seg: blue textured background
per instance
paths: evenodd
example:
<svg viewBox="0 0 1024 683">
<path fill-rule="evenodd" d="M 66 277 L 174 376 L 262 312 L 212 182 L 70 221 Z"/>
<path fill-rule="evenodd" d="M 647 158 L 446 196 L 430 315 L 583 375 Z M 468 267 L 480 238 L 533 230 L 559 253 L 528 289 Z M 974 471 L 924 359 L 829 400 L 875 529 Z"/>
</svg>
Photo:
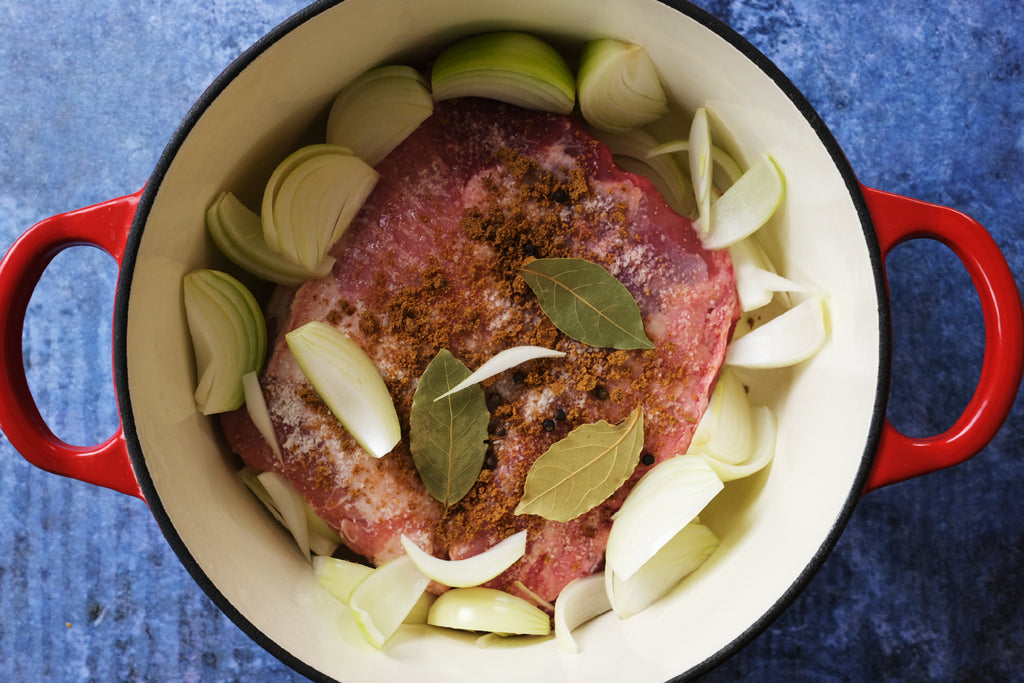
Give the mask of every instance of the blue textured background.
<svg viewBox="0 0 1024 683">
<path fill-rule="evenodd" d="M 701 0 L 701 5 L 745 35 L 789 76 L 830 126 L 864 184 L 962 209 L 989 227 L 1019 278 L 1024 271 L 1021 230 L 1024 187 L 1024 4 L 1016 0 L 863 0 Z M 1019 680 L 1024 667 L 1024 478 L 1021 406 L 986 451 L 962 466 L 871 493 L 861 502 L 834 552 L 801 596 L 764 634 L 710 675 L 707 680 Z M 0 4 L 0 251 L 41 218 L 137 190 L 142 186 L 177 123 L 213 78 L 259 36 L 302 7 L 302 0 L 165 0 L 141 3 L 127 0 L 3 0 Z M 178 563 L 143 502 L 46 473 L 26 464 L 0 436 L 0 679 L 22 681 L 261 681 L 298 679 L 221 615 Z M 898 248 L 888 262 L 894 309 L 895 359 L 889 418 L 913 436 L 936 433 L 951 425 L 968 400 L 978 376 L 983 341 L 980 308 L 965 272 L 947 248 L 918 241 Z M 110 324 L 116 269 L 111 258 L 91 248 L 74 248 L 58 256 L 33 296 L 24 334 L 26 366 L 35 396 L 52 429 L 72 443 L 94 444 L 112 433 L 117 421 L 110 375 Z"/>
</svg>

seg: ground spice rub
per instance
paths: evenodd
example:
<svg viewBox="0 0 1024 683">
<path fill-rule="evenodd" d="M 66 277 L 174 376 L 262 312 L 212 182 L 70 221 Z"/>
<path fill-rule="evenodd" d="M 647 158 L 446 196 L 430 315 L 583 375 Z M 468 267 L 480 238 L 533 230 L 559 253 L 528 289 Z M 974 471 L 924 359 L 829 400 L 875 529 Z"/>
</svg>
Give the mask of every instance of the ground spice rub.
<svg viewBox="0 0 1024 683">
<path fill-rule="evenodd" d="M 637 406 L 644 407 L 646 432 L 643 463 L 636 473 L 684 448 L 705 405 L 738 312 L 733 277 L 726 253 L 704 252 L 688 221 L 671 212 L 648 181 L 615 168 L 609 151 L 573 120 L 478 99 L 439 103 L 437 113 L 377 167 L 382 179 L 354 224 L 332 252 L 337 261 L 331 277 L 306 284 L 296 292 L 281 333 L 317 318 L 349 333 L 381 370 L 403 424 L 403 440 L 394 451 L 377 462 L 330 426 L 280 338 L 261 380 L 285 458 L 280 465 L 244 437 L 244 417 L 225 418 L 232 445 L 253 468 L 282 470 L 354 549 L 378 564 L 402 552 L 396 538 L 404 532 L 437 556 L 456 558 L 474 555 L 522 528 L 530 529 L 527 556 L 491 584 L 505 589 L 519 582 L 548 601 L 570 580 L 600 568 L 612 513 L 626 491 L 566 524 L 515 513 L 529 466 L 552 444 L 578 426 L 600 420 L 619 423 Z M 501 350 L 526 344 L 564 350 L 565 358 L 534 360 L 483 383 L 491 418 L 485 467 L 469 494 L 446 511 L 424 491 L 408 450 L 408 418 L 417 381 L 429 362 L 443 347 L 473 370 Z M 518 273 L 526 260 L 547 257 L 575 257 L 601 264 L 627 287 L 638 303 L 654 350 L 626 351 L 590 348 L 556 330 Z"/>
</svg>

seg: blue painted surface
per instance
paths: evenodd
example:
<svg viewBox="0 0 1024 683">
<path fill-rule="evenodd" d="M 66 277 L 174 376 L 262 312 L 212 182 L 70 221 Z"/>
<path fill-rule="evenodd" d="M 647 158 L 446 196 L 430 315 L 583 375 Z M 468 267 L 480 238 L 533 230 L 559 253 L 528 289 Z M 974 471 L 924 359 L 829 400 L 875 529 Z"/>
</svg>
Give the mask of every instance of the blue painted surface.
<svg viewBox="0 0 1024 683">
<path fill-rule="evenodd" d="M 1024 169 L 1024 5 L 1016 0 L 874 0 L 840 3 L 829 0 L 707 0 L 698 3 L 752 41 L 793 80 L 829 125 L 864 184 L 961 209 L 981 221 L 997 239 L 1018 278 L 1024 271 L 1021 234 Z M 1002 432 L 982 454 L 960 467 L 871 493 L 861 502 L 833 554 L 793 605 L 760 637 L 706 678 L 713 681 L 1015 680 L 1024 672 L 1024 433 L 1024 416 L 1018 404 Z M 170 0 L 143 4 L 121 0 L 6 2 L 0 5 L 0 250 L 43 217 L 135 191 L 143 185 L 177 123 L 213 78 L 258 37 L 302 7 L 300 0 Z M 300 678 L 252 642 L 214 607 L 176 560 L 145 505 L 135 499 L 51 475 L 26 464 L 0 436 L 0 679 L 19 681 L 268 681 Z M 889 263 L 894 311 L 894 375 L 889 416 L 900 428 L 919 437 L 946 429 L 963 409 L 978 377 L 983 340 L 980 309 L 968 278 L 949 250 L 931 243 L 914 243 L 896 249 Z M 59 255 L 33 296 L 24 334 L 26 367 L 40 410 L 56 433 L 74 444 L 94 444 L 113 432 L 117 420 L 110 374 L 110 325 L 116 269 L 112 259 L 94 249 L 76 248 Z"/>
</svg>

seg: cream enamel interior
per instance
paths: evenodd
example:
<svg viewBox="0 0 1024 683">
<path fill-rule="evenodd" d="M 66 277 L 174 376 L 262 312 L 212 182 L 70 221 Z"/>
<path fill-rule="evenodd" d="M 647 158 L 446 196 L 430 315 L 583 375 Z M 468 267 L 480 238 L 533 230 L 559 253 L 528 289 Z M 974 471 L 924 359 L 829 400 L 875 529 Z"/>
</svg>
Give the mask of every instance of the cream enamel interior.
<svg viewBox="0 0 1024 683">
<path fill-rule="evenodd" d="M 341 680 L 459 680 L 486 671 L 489 680 L 603 680 L 662 681 L 691 669 L 732 642 L 771 609 L 821 549 L 853 492 L 873 417 L 879 380 L 879 314 L 872 265 L 856 209 L 832 158 L 804 117 L 773 81 L 730 44 L 694 20 L 652 0 L 519 0 L 511 2 L 348 0 L 304 22 L 256 58 L 211 103 L 177 151 L 155 195 L 140 241 L 127 314 L 127 367 L 132 410 L 145 464 L 160 503 L 185 549 L 212 584 L 250 624 L 311 670 Z M 381 653 L 366 643 L 345 611 L 322 593 L 290 540 L 235 479 L 216 422 L 196 413 L 192 396 L 195 374 L 181 296 L 181 277 L 192 267 L 225 265 L 204 233 L 204 209 L 219 190 L 232 189 L 254 209 L 264 181 L 278 161 L 309 137 L 342 84 L 370 66 L 425 53 L 456 36 L 504 26 L 537 31 L 556 39 L 614 36 L 644 44 L 662 71 L 674 102 L 684 111 L 708 102 L 749 158 L 770 150 L 787 172 L 788 199 L 769 226 L 773 257 L 784 274 L 831 294 L 831 339 L 819 355 L 794 371 L 745 372 L 755 398 L 773 406 L 780 420 L 777 458 L 769 470 L 751 479 L 731 483 L 702 517 L 723 540 L 712 559 L 660 604 L 627 621 L 606 614 L 577 631 L 580 655 L 561 654 L 553 639 L 510 640 L 482 650 L 470 635 L 405 627 Z"/>
</svg>

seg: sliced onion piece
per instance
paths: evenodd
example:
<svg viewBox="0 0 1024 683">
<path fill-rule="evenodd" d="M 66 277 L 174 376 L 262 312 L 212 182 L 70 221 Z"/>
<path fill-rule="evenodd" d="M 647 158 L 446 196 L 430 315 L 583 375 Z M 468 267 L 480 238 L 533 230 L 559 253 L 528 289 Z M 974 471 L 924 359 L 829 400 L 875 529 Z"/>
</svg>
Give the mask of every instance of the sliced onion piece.
<svg viewBox="0 0 1024 683">
<path fill-rule="evenodd" d="M 579 653 L 579 647 L 571 632 L 584 623 L 610 610 L 611 606 L 605 586 L 605 573 L 601 572 L 587 576 L 576 578 L 564 587 L 556 600 L 554 612 L 554 629 L 556 642 L 562 651 L 572 654 Z"/>
<path fill-rule="evenodd" d="M 677 161 L 670 155 L 651 156 L 649 152 L 657 146 L 657 142 L 653 136 L 640 128 L 612 133 L 599 133 L 598 137 L 611 151 L 616 162 L 620 167 L 634 173 L 640 174 L 648 178 L 673 210 L 683 216 L 694 217 L 698 214 L 692 185 Z"/>
<path fill-rule="evenodd" d="M 407 555 L 403 555 L 375 569 L 355 587 L 349 597 L 348 604 L 369 642 L 379 649 L 390 639 L 420 600 L 430 581 L 416 567 Z"/>
<path fill-rule="evenodd" d="M 774 159 L 766 154 L 759 158 L 711 207 L 703 244 L 708 249 L 725 248 L 754 233 L 768 221 L 782 202 L 785 192 L 785 183 L 783 173 Z"/>
<path fill-rule="evenodd" d="M 711 454 L 702 452 L 697 452 L 709 465 L 724 482 L 749 476 L 761 470 L 771 462 L 776 451 L 777 435 L 777 420 L 770 408 L 763 406 L 754 406 L 752 412 L 754 427 L 754 449 L 746 460 L 738 463 L 726 462 Z"/>
<path fill-rule="evenodd" d="M 697 228 L 705 233 L 709 232 L 711 205 L 712 173 L 711 136 L 706 108 L 700 107 L 696 112 L 691 122 L 688 155 L 688 162 L 690 173 L 690 178 L 693 188 L 698 210 L 699 222 Z"/>
<path fill-rule="evenodd" d="M 312 269 L 308 269 L 293 262 L 269 248 L 265 240 L 260 216 L 243 205 L 231 192 L 220 192 L 208 208 L 206 216 L 207 228 L 215 244 L 231 261 L 248 272 L 262 279 L 289 287 L 295 287 L 308 280 L 322 278 L 329 274 L 335 259 L 328 255 Z"/>
<path fill-rule="evenodd" d="M 742 177 L 744 171 L 738 162 L 724 149 L 712 144 L 711 149 L 711 156 L 713 167 L 712 175 L 716 185 L 720 186 L 724 191 Z M 662 155 L 689 152 L 690 144 L 689 139 L 679 139 L 658 144 L 647 153 L 650 158 Z"/>
<path fill-rule="evenodd" d="M 351 150 L 336 145 L 316 144 L 302 147 L 294 151 L 281 161 L 272 173 L 265 187 L 261 205 L 261 217 L 265 243 L 272 251 L 284 255 L 295 250 L 292 232 L 280 232 L 275 224 L 274 205 L 281 185 L 291 172 L 304 162 L 324 154 L 351 154 Z M 297 258 L 289 257 L 293 262 L 297 263 Z"/>
<path fill-rule="evenodd" d="M 349 605 L 349 598 L 356 587 L 372 572 L 373 568 L 362 564 L 328 556 L 313 556 L 314 574 L 319 584 L 330 594 L 345 605 Z M 402 624 L 426 624 L 427 616 L 435 597 L 425 590 L 403 620 Z"/>
<path fill-rule="evenodd" d="M 259 432 L 270 447 L 279 463 L 282 462 L 282 454 L 274 430 L 266 403 L 259 382 L 258 373 L 254 371 L 245 374 L 242 378 L 243 388 L 247 413 Z"/>
<path fill-rule="evenodd" d="M 301 552 L 308 560 L 310 551 L 308 524 L 306 516 L 306 502 L 302 496 L 283 475 L 276 472 L 266 471 L 257 475 L 257 479 L 264 488 L 273 504 L 273 508 L 277 511 L 279 520 L 292 535 Z"/>
<path fill-rule="evenodd" d="M 501 101 L 534 110 L 549 111 L 566 115 L 572 112 L 575 104 L 575 78 L 562 56 L 551 46 L 536 36 L 520 32 L 497 32 L 472 36 L 459 41 L 446 48 L 436 59 L 432 68 L 431 83 L 434 99 L 438 101 L 461 97 L 482 97 Z"/>
<path fill-rule="evenodd" d="M 565 357 L 564 352 L 537 346 L 518 346 L 501 351 L 487 361 L 465 379 L 459 383 L 447 392 L 434 399 L 436 401 L 462 390 L 528 361 L 542 358 Z"/>
<path fill-rule="evenodd" d="M 401 65 L 390 65 L 371 69 L 359 76 L 344 87 L 334 100 L 329 115 L 326 130 L 326 143 L 345 146 L 371 166 L 375 166 L 414 131 L 432 114 L 434 102 L 426 78 L 412 67 Z"/>
<path fill-rule="evenodd" d="M 523 599 L 495 589 L 480 587 L 453 588 L 439 596 L 431 607 L 427 623 L 435 626 L 463 630 L 522 635 L 546 635 L 550 633 L 550 619 L 545 612 Z"/>
<path fill-rule="evenodd" d="M 805 290 L 802 286 L 777 274 L 763 250 L 752 236 L 734 243 L 728 247 L 735 272 L 737 292 L 742 311 L 747 312 L 758 309 L 770 303 L 776 292 L 800 292 Z"/>
<path fill-rule="evenodd" d="M 332 528 L 328 524 L 323 518 L 319 517 L 306 500 L 306 510 L 307 526 L 309 534 L 310 552 L 317 556 L 331 556 L 342 542 L 340 535 Z"/>
<path fill-rule="evenodd" d="M 186 274 L 183 281 L 184 299 L 187 320 L 194 351 L 198 378 L 195 399 L 199 410 L 206 415 L 238 409 L 244 402 L 243 374 L 261 369 L 266 351 L 267 337 L 265 321 L 261 310 L 251 292 L 235 278 L 223 272 L 207 269 L 195 269 Z"/>
<path fill-rule="evenodd" d="M 301 148 L 287 157 L 273 172 L 264 192 L 261 213 L 265 239 L 269 247 L 286 258 L 308 269 L 315 269 L 327 256 L 330 249 L 345 231 L 379 180 L 379 176 L 374 169 L 347 148 L 336 145 L 320 144 Z"/>
<path fill-rule="evenodd" d="M 709 454 L 723 462 L 734 464 L 748 460 L 755 448 L 755 429 L 751 405 L 745 388 L 730 368 L 723 368 L 719 375 L 705 412 L 698 423 L 687 452 Z"/>
<path fill-rule="evenodd" d="M 494 578 L 510 567 L 524 555 L 526 550 L 527 530 L 522 530 L 477 555 L 459 560 L 446 560 L 432 556 L 420 548 L 403 533 L 401 542 L 408 555 L 421 572 L 433 580 L 445 586 L 454 587 L 467 587 L 480 585 Z"/>
<path fill-rule="evenodd" d="M 628 579 L 698 514 L 723 489 L 723 483 L 708 464 L 699 456 L 681 455 L 658 464 L 644 475 L 627 497 L 619 511 L 614 515 L 606 552 L 606 571 L 614 571 L 623 581 Z"/>
<path fill-rule="evenodd" d="M 323 322 L 311 321 L 285 335 L 286 342 L 303 373 L 335 416 L 363 448 L 377 459 L 390 452 L 401 439 L 401 429 L 394 404 L 386 386 L 376 367 L 360 346 L 345 334 Z"/>
<path fill-rule="evenodd" d="M 314 575 L 318 583 L 329 593 L 344 604 L 348 605 L 350 596 L 356 587 L 373 571 L 372 567 L 342 559 L 326 556 L 315 556 L 312 561 Z"/>
<path fill-rule="evenodd" d="M 273 501 L 263 485 L 258 478 L 258 473 L 249 466 L 244 466 L 235 473 L 239 479 L 255 496 L 271 514 L 274 519 L 283 526 L 284 522 Z"/>
<path fill-rule="evenodd" d="M 665 595 L 684 578 L 703 564 L 719 545 L 719 539 L 706 526 L 692 521 L 681 530 L 627 580 L 623 580 L 613 572 L 606 571 L 603 588 L 614 612 L 621 618 L 627 618 L 641 612 Z"/>
<path fill-rule="evenodd" d="M 828 337 L 827 320 L 828 308 L 825 296 L 815 296 L 806 300 L 731 342 L 727 348 L 724 363 L 731 366 L 753 368 L 776 368 L 794 365 L 810 358 L 821 349 Z"/>
<path fill-rule="evenodd" d="M 582 50 L 577 81 L 581 114 L 588 123 L 601 130 L 618 131 L 641 127 L 660 118 L 668 112 L 667 97 L 655 64 L 642 46 L 612 38 L 601 38 L 587 43 Z"/>
</svg>

